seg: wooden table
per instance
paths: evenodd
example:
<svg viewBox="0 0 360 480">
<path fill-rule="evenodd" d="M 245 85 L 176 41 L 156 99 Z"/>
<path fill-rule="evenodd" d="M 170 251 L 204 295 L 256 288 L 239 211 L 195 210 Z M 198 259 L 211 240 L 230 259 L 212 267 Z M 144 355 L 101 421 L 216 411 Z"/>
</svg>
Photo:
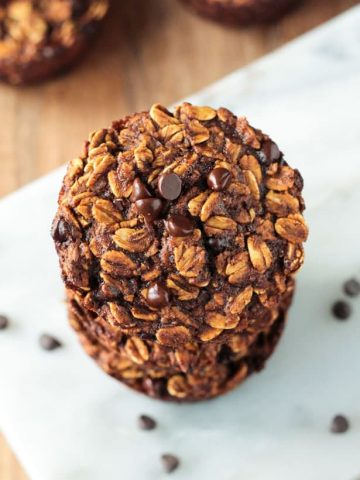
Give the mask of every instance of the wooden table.
<svg viewBox="0 0 360 480">
<path fill-rule="evenodd" d="M 359 0 L 308 0 L 304 6 L 276 25 L 262 28 L 228 29 L 200 18 L 185 9 L 174 0 L 114 0 L 113 13 L 108 19 L 103 35 L 79 68 L 64 77 L 37 87 L 16 89 L 2 85 L 0 89 L 0 110 L 1 128 L 0 155 L 2 167 L 0 178 L 0 196 L 4 195 L 72 158 L 80 151 L 81 142 L 89 132 L 105 125 L 127 113 L 144 109 L 154 102 L 169 104 L 199 89 L 274 49 L 350 7 L 357 4 Z M 0 480 L 27 480 L 26 476 L 11 452 L 4 438 L 0 436 Z"/>
</svg>

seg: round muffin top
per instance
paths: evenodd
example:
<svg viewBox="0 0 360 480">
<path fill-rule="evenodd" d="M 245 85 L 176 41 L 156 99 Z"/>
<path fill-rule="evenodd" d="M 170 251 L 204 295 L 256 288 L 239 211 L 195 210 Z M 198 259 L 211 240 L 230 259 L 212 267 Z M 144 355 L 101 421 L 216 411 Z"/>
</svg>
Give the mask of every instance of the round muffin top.
<svg viewBox="0 0 360 480">
<path fill-rule="evenodd" d="M 38 57 L 50 58 L 57 54 L 57 50 L 71 47 L 76 41 L 78 36 L 87 29 L 91 31 L 91 25 L 105 16 L 108 8 L 108 0 L 0 0 L 0 61 L 9 60 L 21 62 L 28 62 Z"/>
<path fill-rule="evenodd" d="M 149 112 L 134 114 L 90 135 L 82 155 L 70 162 L 59 197 L 59 206 L 52 232 L 60 259 L 63 278 L 67 288 L 74 290 L 83 298 L 85 307 L 128 334 L 156 340 L 163 345 L 174 346 L 190 341 L 222 341 L 234 332 L 252 333 L 262 331 L 276 319 L 285 297 L 293 287 L 292 275 L 303 263 L 303 244 L 309 232 L 302 216 L 304 204 L 301 194 L 303 183 L 300 173 L 289 167 L 276 144 L 266 135 L 250 126 L 244 117 L 238 118 L 225 108 L 198 107 L 184 102 L 171 113 L 160 105 L 153 105 Z"/>
</svg>

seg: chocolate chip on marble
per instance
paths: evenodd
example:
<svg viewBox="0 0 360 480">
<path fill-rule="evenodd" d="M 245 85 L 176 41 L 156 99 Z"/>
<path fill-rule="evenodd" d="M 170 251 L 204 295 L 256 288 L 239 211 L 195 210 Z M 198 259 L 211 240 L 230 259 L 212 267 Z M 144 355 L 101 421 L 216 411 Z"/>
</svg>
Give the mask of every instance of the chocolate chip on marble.
<svg viewBox="0 0 360 480">
<path fill-rule="evenodd" d="M 132 202 L 136 202 L 138 200 L 142 199 L 149 198 L 152 196 L 146 185 L 138 178 L 136 178 L 133 183 L 133 187 L 131 196 L 130 198 Z"/>
<path fill-rule="evenodd" d="M 342 415 L 336 415 L 333 419 L 331 425 L 331 432 L 334 433 L 338 434 L 347 432 L 349 430 L 350 426 L 349 420 L 344 416 Z"/>
<path fill-rule="evenodd" d="M 338 319 L 341 320 L 345 320 L 349 318 L 352 312 L 351 306 L 348 302 L 340 300 L 340 301 L 335 302 L 332 307 L 332 311 L 334 316 Z"/>
<path fill-rule="evenodd" d="M 228 187 L 231 182 L 232 176 L 230 172 L 224 168 L 220 167 L 212 170 L 209 174 L 207 179 L 207 183 L 210 189 L 217 191 L 223 191 Z"/>
<path fill-rule="evenodd" d="M 159 191 L 162 197 L 167 200 L 171 201 L 177 199 L 181 192 L 182 186 L 182 182 L 180 178 L 177 174 L 173 173 L 166 173 L 159 177 L 158 185 Z"/>
<path fill-rule="evenodd" d="M 157 427 L 157 422 L 151 417 L 147 415 L 140 415 L 138 419 L 138 425 L 140 429 L 148 431 L 153 430 Z"/>
<path fill-rule="evenodd" d="M 155 198 L 143 198 L 145 199 L 140 199 L 135 202 L 136 207 L 138 212 L 151 221 L 155 220 L 161 215 L 163 208 L 163 203 L 161 199 Z"/>
<path fill-rule="evenodd" d="M 48 351 L 52 351 L 62 346 L 61 342 L 56 338 L 51 335 L 47 334 L 42 334 L 39 339 L 40 345 L 43 349 Z"/>
<path fill-rule="evenodd" d="M 9 325 L 9 318 L 4 315 L 0 315 L 0 330 L 5 330 Z"/>
<path fill-rule="evenodd" d="M 164 469 L 166 473 L 171 473 L 177 469 L 180 463 L 179 458 L 176 456 L 172 454 L 163 454 L 161 457 L 162 464 Z"/>
<path fill-rule="evenodd" d="M 359 295 L 360 293 L 360 283 L 357 279 L 353 278 L 345 282 L 344 287 L 344 291 L 348 296 L 355 297 Z"/>
<path fill-rule="evenodd" d="M 151 307 L 156 308 L 161 308 L 165 307 L 169 304 L 170 300 L 170 295 L 168 290 L 163 284 L 159 282 L 154 282 L 149 288 L 147 294 L 147 302 Z"/>
<path fill-rule="evenodd" d="M 180 214 L 171 215 L 166 223 L 166 229 L 172 236 L 177 237 L 184 237 L 188 236 L 192 234 L 194 230 L 194 224 L 192 220 L 185 216 Z"/>
</svg>

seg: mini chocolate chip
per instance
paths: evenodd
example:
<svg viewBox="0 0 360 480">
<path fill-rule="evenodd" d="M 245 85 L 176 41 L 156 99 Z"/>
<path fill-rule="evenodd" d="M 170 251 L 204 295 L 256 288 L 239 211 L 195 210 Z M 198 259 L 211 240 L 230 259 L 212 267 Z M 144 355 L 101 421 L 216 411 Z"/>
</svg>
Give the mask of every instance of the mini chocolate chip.
<svg viewBox="0 0 360 480">
<path fill-rule="evenodd" d="M 140 428 L 140 429 L 148 431 L 153 430 L 157 427 L 157 422 L 152 418 L 146 415 L 140 415 L 138 419 L 138 425 Z"/>
<path fill-rule="evenodd" d="M 68 230 L 67 225 L 63 218 L 60 218 L 57 223 L 54 224 L 52 230 L 52 236 L 55 242 L 63 243 L 67 240 L 68 236 Z"/>
<path fill-rule="evenodd" d="M 74 18 L 76 18 L 82 15 L 88 10 L 89 6 L 89 0 L 72 0 L 72 14 Z"/>
<path fill-rule="evenodd" d="M 231 182 L 231 177 L 232 179 L 231 173 L 226 169 L 221 167 L 213 169 L 208 176 L 207 181 L 208 186 L 213 190 L 217 191 L 221 191 L 226 189 Z"/>
<path fill-rule="evenodd" d="M 163 454 L 161 458 L 164 470 L 167 472 L 165 473 L 170 473 L 176 470 L 178 467 L 180 463 L 179 459 L 175 455 L 169 454 Z"/>
<path fill-rule="evenodd" d="M 52 336 L 47 334 L 42 334 L 39 339 L 40 345 L 44 350 L 51 351 L 61 347 L 61 344 L 59 340 Z"/>
<path fill-rule="evenodd" d="M 0 25 L 0 40 L 4 39 L 6 34 L 4 26 L 1 23 Z M 1 0 L 0 2 L 0 6 L 2 6 Z"/>
<path fill-rule="evenodd" d="M 4 316 L 5 315 L 0 315 L 0 330 L 5 330 L 9 325 L 9 321 L 8 317 Z"/>
<path fill-rule="evenodd" d="M 162 308 L 168 305 L 170 301 L 170 297 L 169 292 L 165 286 L 158 282 L 154 282 L 149 288 L 147 294 L 147 301 L 150 306 L 154 308 Z"/>
<path fill-rule="evenodd" d="M 331 432 L 334 433 L 338 434 L 340 433 L 344 433 L 349 430 L 350 426 L 350 424 L 348 420 L 345 416 L 341 415 L 336 415 L 333 419 L 331 425 Z"/>
<path fill-rule="evenodd" d="M 350 279 L 344 283 L 344 292 L 348 295 L 354 297 L 359 295 L 360 293 L 360 283 L 358 280 L 354 279 Z"/>
<path fill-rule="evenodd" d="M 223 238 L 212 237 L 208 239 L 208 244 L 210 248 L 218 252 L 225 249 L 225 248 L 229 246 L 229 242 L 228 240 Z"/>
<path fill-rule="evenodd" d="M 352 312 L 351 307 L 348 302 L 342 301 L 338 301 L 332 306 L 332 311 L 335 317 L 340 320 L 345 320 L 349 318 Z"/>
<path fill-rule="evenodd" d="M 281 153 L 276 143 L 269 139 L 264 142 L 262 146 L 262 152 L 265 162 L 270 163 L 280 159 Z"/>
<path fill-rule="evenodd" d="M 182 186 L 182 182 L 180 178 L 177 174 L 173 173 L 168 173 L 160 176 L 158 183 L 159 192 L 163 198 L 170 201 L 178 198 L 181 192 Z"/>
<path fill-rule="evenodd" d="M 149 377 L 144 379 L 143 383 L 145 392 L 150 396 L 154 398 L 163 398 L 167 393 L 167 387 L 165 382 L 164 379 L 152 379 Z"/>
<path fill-rule="evenodd" d="M 152 196 L 146 185 L 138 178 L 136 178 L 133 183 L 133 188 L 132 193 L 130 198 L 132 202 L 136 202 L 138 200 L 142 199 L 149 198 Z"/>
<path fill-rule="evenodd" d="M 140 199 L 135 202 L 136 207 L 139 213 L 143 215 L 149 220 L 154 220 L 158 218 L 162 212 L 163 206 L 163 201 L 157 198 L 143 198 L 145 199 Z"/>
<path fill-rule="evenodd" d="M 166 229 L 172 236 L 177 237 L 183 237 L 191 235 L 194 230 L 194 225 L 191 219 L 183 215 L 179 214 L 171 215 L 166 223 Z"/>
</svg>

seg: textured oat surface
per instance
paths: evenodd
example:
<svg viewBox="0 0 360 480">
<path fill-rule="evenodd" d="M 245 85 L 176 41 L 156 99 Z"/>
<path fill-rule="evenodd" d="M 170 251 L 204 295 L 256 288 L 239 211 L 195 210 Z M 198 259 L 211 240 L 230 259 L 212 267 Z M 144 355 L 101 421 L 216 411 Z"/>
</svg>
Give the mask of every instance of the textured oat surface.
<svg viewBox="0 0 360 480">
<path fill-rule="evenodd" d="M 75 293 L 73 300 L 79 308 L 107 322 L 118 335 L 115 342 L 125 345 L 124 354 L 134 362 L 134 350 L 141 353 L 134 365 L 124 363 L 123 371 L 130 369 L 132 377 L 142 375 L 138 364 L 156 365 L 154 358 L 149 360 L 148 342 L 181 352 L 171 363 L 186 364 L 182 369 L 185 374 L 193 368 L 186 351 L 187 344 L 217 344 L 233 353 L 237 339 L 240 335 L 254 337 L 267 331 L 286 309 L 293 290 L 293 275 L 303 263 L 303 244 L 309 232 L 302 216 L 304 205 L 301 193 L 303 183 L 299 172 L 288 166 L 276 144 L 260 131 L 252 128 L 244 117 L 236 117 L 225 108 L 195 107 L 185 102 L 174 110 L 174 115 L 158 104 L 147 112 L 133 115 L 91 135 L 82 155 L 70 162 L 59 199 L 59 209 L 53 225 L 53 234 L 60 260 L 63 278 L 67 288 Z M 168 364 L 155 373 L 154 378 L 167 378 L 171 373 Z"/>
<path fill-rule="evenodd" d="M 38 80 L 42 79 L 72 63 L 86 47 L 88 41 L 95 32 L 99 23 L 106 14 L 108 7 L 108 0 L 7 0 L 0 2 L 0 78 L 15 84 Z"/>
</svg>

